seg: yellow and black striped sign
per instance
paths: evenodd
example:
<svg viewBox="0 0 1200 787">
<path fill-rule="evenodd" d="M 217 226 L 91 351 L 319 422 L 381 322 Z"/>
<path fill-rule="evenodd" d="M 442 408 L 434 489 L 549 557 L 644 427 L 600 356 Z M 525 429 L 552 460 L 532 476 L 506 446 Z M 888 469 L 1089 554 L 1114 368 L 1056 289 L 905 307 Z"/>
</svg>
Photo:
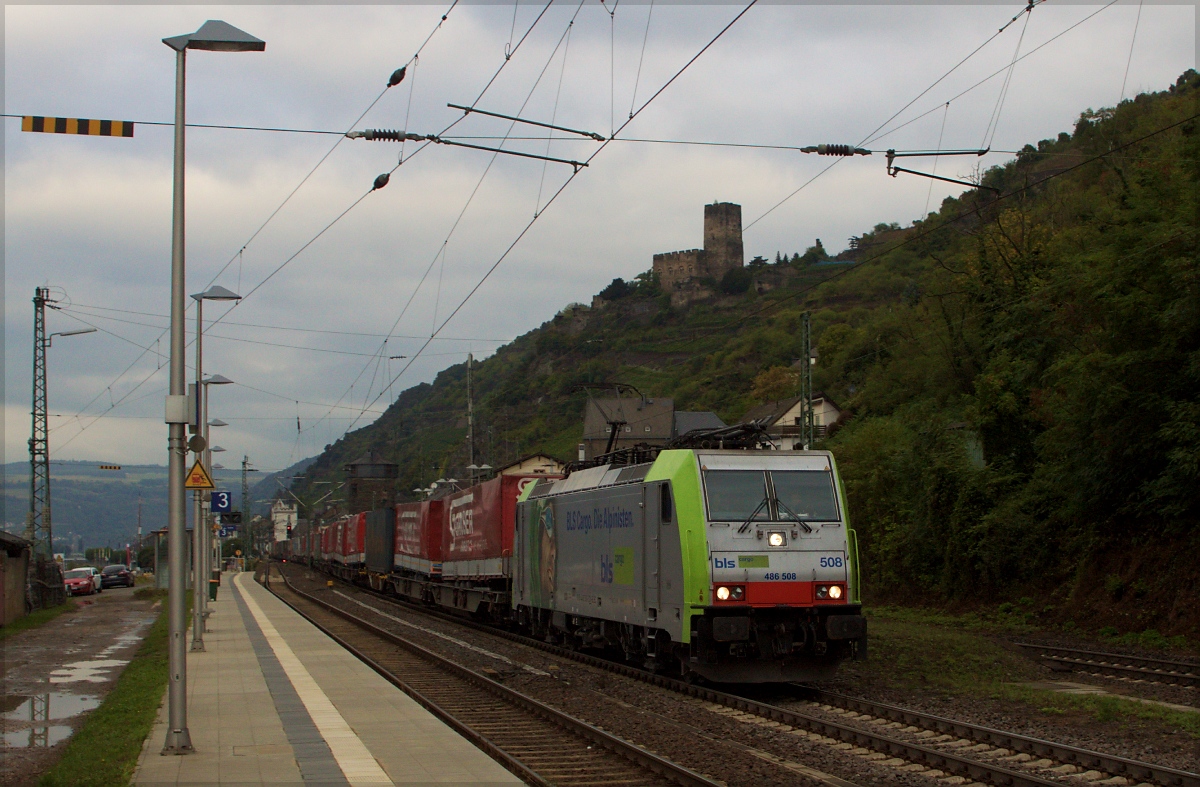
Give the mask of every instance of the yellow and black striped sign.
<svg viewBox="0 0 1200 787">
<path fill-rule="evenodd" d="M 130 137 L 134 136 L 134 122 L 75 118 L 62 118 L 35 116 L 22 116 L 22 131 L 50 133 Z"/>
<path fill-rule="evenodd" d="M 97 467 L 102 470 L 120 470 L 122 469 L 121 465 L 108 465 L 102 464 Z"/>
</svg>

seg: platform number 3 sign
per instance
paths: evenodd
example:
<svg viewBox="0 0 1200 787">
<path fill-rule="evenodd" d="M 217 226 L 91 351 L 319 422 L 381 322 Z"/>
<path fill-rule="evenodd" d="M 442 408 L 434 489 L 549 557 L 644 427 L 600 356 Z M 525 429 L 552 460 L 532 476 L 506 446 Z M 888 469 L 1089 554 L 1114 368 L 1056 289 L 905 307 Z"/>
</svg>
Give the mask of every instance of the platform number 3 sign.
<svg viewBox="0 0 1200 787">
<path fill-rule="evenodd" d="M 211 511 L 218 514 L 231 512 L 232 508 L 231 492 L 218 490 L 211 493 Z"/>
</svg>

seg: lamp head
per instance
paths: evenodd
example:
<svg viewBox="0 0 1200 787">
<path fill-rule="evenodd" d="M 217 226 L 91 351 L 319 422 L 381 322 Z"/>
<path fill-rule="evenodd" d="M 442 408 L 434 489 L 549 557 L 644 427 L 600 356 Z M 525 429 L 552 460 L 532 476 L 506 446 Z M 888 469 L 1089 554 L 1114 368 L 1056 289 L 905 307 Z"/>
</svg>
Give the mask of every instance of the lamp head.
<svg viewBox="0 0 1200 787">
<path fill-rule="evenodd" d="M 215 374 L 201 380 L 204 385 L 217 385 L 232 384 L 234 381 L 219 374 Z"/>
<path fill-rule="evenodd" d="M 163 43 L 177 51 L 188 49 L 229 52 L 260 51 L 265 50 L 265 42 L 225 22 L 217 20 L 208 20 L 195 33 L 182 35 L 163 39 Z"/>
<path fill-rule="evenodd" d="M 196 300 L 233 301 L 240 300 L 241 296 L 219 285 L 214 285 L 205 291 L 200 293 L 193 294 L 189 296 Z"/>
</svg>

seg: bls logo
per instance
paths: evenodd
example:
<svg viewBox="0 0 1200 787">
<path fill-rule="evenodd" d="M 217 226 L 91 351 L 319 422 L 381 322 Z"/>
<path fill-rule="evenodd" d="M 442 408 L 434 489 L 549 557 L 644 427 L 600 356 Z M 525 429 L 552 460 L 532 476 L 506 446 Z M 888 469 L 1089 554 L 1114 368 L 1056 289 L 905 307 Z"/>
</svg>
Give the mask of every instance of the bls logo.
<svg viewBox="0 0 1200 787">
<path fill-rule="evenodd" d="M 737 567 L 736 562 L 733 558 L 715 557 L 714 560 L 714 568 L 719 569 L 733 569 Z"/>
</svg>

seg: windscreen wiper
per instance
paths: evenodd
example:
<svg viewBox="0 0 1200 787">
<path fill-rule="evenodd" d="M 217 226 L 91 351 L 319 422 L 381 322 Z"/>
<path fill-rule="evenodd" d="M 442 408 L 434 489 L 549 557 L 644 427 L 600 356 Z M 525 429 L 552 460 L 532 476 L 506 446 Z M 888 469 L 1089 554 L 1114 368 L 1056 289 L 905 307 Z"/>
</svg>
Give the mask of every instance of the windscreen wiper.
<svg viewBox="0 0 1200 787">
<path fill-rule="evenodd" d="M 775 496 L 774 501 L 778 507 L 782 507 L 788 514 L 792 515 L 798 524 L 805 529 L 806 532 L 810 533 L 814 531 L 808 524 L 801 520 L 797 514 L 779 498 Z"/>
<path fill-rule="evenodd" d="M 769 497 L 764 497 L 763 499 L 739 528 L 737 532 L 742 533 L 746 531 L 756 516 L 769 501 Z"/>
</svg>

